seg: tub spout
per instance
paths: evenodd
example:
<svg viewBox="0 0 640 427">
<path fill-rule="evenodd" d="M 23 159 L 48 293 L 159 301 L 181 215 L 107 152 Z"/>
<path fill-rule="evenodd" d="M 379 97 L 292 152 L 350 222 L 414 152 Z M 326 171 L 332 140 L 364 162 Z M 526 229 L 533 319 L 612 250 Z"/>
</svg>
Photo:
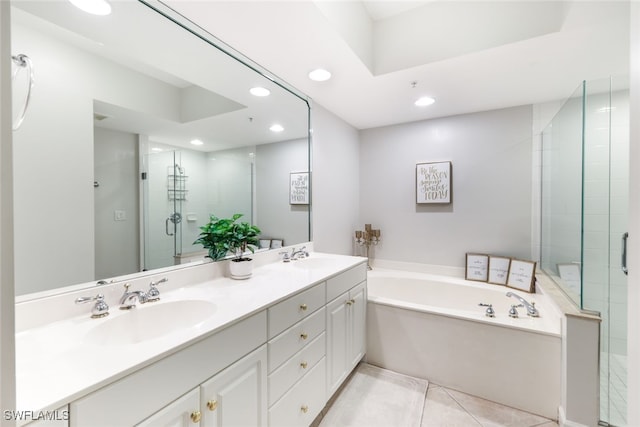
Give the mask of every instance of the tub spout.
<svg viewBox="0 0 640 427">
<path fill-rule="evenodd" d="M 507 292 L 506 295 L 508 297 L 513 297 L 517 299 L 520 303 L 526 307 L 527 313 L 528 316 L 535 317 L 539 317 L 539 312 L 535 306 L 534 302 L 530 303 L 523 298 L 516 294 L 512 292 Z"/>
</svg>

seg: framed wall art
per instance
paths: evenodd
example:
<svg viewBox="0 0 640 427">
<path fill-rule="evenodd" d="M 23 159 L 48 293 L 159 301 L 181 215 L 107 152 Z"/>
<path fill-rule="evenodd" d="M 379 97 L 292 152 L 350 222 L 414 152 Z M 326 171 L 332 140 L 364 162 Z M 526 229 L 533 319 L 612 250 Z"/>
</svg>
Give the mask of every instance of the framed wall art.
<svg viewBox="0 0 640 427">
<path fill-rule="evenodd" d="M 421 204 L 446 204 L 451 202 L 451 177 L 452 165 L 450 161 L 445 162 L 429 163 L 420 163 L 416 165 L 416 203 Z"/>
<path fill-rule="evenodd" d="M 489 256 L 489 263 L 488 282 L 494 284 L 505 285 L 507 284 L 508 276 L 511 260 L 511 258 L 507 257 Z"/>
<path fill-rule="evenodd" d="M 291 172 L 290 175 L 290 204 L 295 205 L 309 205 L 309 172 Z"/>
<path fill-rule="evenodd" d="M 516 289 L 531 293 L 535 293 L 535 274 L 536 262 L 512 259 L 508 276 L 507 286 Z"/>
<path fill-rule="evenodd" d="M 484 254 L 480 254 L 466 253 L 466 262 L 465 279 L 470 280 L 487 282 L 488 278 L 489 256 Z"/>
</svg>

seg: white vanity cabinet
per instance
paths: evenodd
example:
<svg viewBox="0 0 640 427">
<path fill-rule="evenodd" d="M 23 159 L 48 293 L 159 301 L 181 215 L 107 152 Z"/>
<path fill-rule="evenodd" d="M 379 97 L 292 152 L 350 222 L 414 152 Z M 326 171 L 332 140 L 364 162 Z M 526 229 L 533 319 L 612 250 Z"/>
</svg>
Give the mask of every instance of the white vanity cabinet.
<svg viewBox="0 0 640 427">
<path fill-rule="evenodd" d="M 177 414 L 179 420 L 181 411 L 189 415 L 201 407 L 200 398 L 196 399 L 195 406 L 189 399 L 200 394 L 200 386 L 207 391 L 214 389 L 229 396 L 236 406 L 240 390 L 247 390 L 252 380 L 259 376 L 263 385 L 266 380 L 264 346 L 267 336 L 265 310 L 251 316 L 127 376 L 71 403 L 70 408 L 70 427 L 129 426 L 144 422 L 148 425 L 166 425 L 161 423 L 149 422 L 149 417 L 154 416 L 159 420 Z M 244 356 L 251 353 L 262 345 L 262 362 L 247 361 Z M 215 381 L 217 374 L 224 375 L 228 366 L 230 372 L 238 376 L 232 380 L 223 376 L 219 383 Z M 262 420 L 266 409 L 266 400 L 260 390 L 262 410 Z M 237 379 L 239 389 L 232 389 L 237 384 L 227 385 Z M 214 394 L 205 393 L 204 398 L 210 400 Z M 219 389 L 216 384 L 223 384 Z"/>
<path fill-rule="evenodd" d="M 324 407 L 326 401 L 325 376 L 325 365 L 326 283 L 322 282 L 269 308 L 269 374 L 268 378 L 269 400 L 269 425 L 274 427 L 301 426 L 309 425 Z"/>
<path fill-rule="evenodd" d="M 165 407 L 136 426 L 139 427 L 195 427 L 253 426 L 258 427 L 267 425 L 267 399 L 266 378 L 267 356 L 266 346 L 263 346 L 222 371 L 198 387 Z"/>
<path fill-rule="evenodd" d="M 366 265 L 362 264 L 334 277 L 327 281 L 327 291 L 328 299 L 334 296 L 327 305 L 327 322 L 326 326 L 327 340 L 327 398 L 334 393 L 365 354 L 366 302 Z"/>
<path fill-rule="evenodd" d="M 200 404 L 200 390 L 196 388 L 165 407 L 153 415 L 135 426 L 139 427 L 177 427 L 200 426 L 201 415 Z"/>
</svg>

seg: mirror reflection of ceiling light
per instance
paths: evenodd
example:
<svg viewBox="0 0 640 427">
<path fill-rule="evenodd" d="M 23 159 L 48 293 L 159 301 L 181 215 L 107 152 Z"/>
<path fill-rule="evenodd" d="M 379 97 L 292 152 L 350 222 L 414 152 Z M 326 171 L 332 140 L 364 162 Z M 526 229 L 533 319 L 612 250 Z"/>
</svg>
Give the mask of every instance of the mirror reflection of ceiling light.
<svg viewBox="0 0 640 427">
<path fill-rule="evenodd" d="M 329 80 L 331 77 L 331 73 L 328 71 L 324 69 L 318 69 L 311 71 L 308 76 L 312 80 L 320 82 Z"/>
<path fill-rule="evenodd" d="M 163 150 L 163 149 L 158 147 L 155 147 L 151 148 L 151 151 L 156 152 L 162 152 Z"/>
<path fill-rule="evenodd" d="M 255 96 L 260 97 L 264 97 L 270 95 L 270 90 L 267 89 L 262 87 L 254 87 L 250 89 L 250 93 Z"/>
<path fill-rule="evenodd" d="M 283 126 L 282 126 L 278 124 L 273 124 L 269 129 L 273 132 L 282 132 L 284 130 Z"/>
<path fill-rule="evenodd" d="M 432 105 L 434 102 L 435 104 L 435 99 L 427 96 L 424 96 L 415 101 L 415 105 L 421 107 Z"/>
<path fill-rule="evenodd" d="M 72 4 L 85 12 L 95 15 L 109 15 L 111 12 L 111 7 L 109 3 L 105 0 L 69 0 Z"/>
<path fill-rule="evenodd" d="M 193 145 L 200 146 L 204 144 L 203 141 L 202 141 L 198 139 L 194 139 L 189 142 Z"/>
</svg>

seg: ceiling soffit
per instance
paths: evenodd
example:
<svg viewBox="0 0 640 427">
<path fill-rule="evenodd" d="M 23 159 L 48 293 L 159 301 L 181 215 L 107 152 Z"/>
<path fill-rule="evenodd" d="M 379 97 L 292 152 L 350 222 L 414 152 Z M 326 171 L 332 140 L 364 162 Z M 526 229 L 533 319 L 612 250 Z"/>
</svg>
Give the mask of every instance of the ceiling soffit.
<svg viewBox="0 0 640 427">
<path fill-rule="evenodd" d="M 562 29 L 567 14 L 568 2 L 496 2 L 450 1 L 398 2 L 394 10 L 381 10 L 372 8 L 377 3 L 367 2 L 337 2 L 315 1 L 316 5 L 328 21 L 373 75 L 380 75 L 449 59 L 557 32 Z M 379 5 L 390 4 L 381 1 Z"/>
</svg>

